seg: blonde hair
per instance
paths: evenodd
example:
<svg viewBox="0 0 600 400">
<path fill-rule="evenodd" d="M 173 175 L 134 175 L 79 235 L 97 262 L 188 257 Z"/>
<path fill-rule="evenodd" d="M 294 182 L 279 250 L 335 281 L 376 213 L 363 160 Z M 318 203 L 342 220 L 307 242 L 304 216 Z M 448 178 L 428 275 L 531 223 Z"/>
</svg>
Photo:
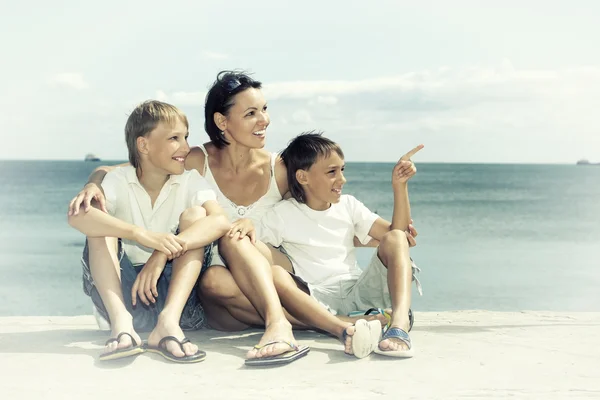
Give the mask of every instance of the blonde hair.
<svg viewBox="0 0 600 400">
<path fill-rule="evenodd" d="M 155 100 L 148 100 L 138 105 L 131 113 L 128 118 L 125 128 L 125 138 L 128 150 L 130 164 L 137 169 L 140 164 L 140 155 L 137 148 L 137 138 L 146 136 L 156 128 L 161 122 L 173 125 L 179 120 L 185 124 L 186 128 L 190 128 L 185 114 L 176 107 L 170 104 Z"/>
</svg>

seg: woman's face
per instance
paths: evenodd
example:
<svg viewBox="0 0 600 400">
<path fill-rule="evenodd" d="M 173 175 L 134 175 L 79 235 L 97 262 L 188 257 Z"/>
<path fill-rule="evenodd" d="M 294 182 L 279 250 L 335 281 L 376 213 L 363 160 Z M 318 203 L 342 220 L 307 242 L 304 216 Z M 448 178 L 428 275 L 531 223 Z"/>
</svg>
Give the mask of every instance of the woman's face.
<svg viewBox="0 0 600 400">
<path fill-rule="evenodd" d="M 249 88 L 237 94 L 233 97 L 234 104 L 229 110 L 228 114 L 222 121 L 221 127 L 228 142 L 235 142 L 250 148 L 263 148 L 265 145 L 266 129 L 270 123 L 270 119 L 267 110 L 267 104 L 260 89 Z M 218 127 L 220 122 L 217 122 Z"/>
</svg>

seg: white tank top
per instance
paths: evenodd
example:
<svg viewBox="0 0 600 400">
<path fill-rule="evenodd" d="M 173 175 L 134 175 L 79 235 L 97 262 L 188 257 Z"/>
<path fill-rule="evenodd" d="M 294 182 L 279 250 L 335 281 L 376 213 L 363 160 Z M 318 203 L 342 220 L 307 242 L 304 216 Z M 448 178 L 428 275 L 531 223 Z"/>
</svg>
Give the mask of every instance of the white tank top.
<svg viewBox="0 0 600 400">
<path fill-rule="evenodd" d="M 276 152 L 271 154 L 271 175 L 268 189 L 266 193 L 251 205 L 245 206 L 239 206 L 230 200 L 223 194 L 218 186 L 210 169 L 208 159 L 208 154 L 203 145 L 199 146 L 205 155 L 204 172 L 204 176 L 215 192 L 217 197 L 217 201 L 224 210 L 226 214 L 232 222 L 241 218 L 247 218 L 251 220 L 256 227 L 264 213 L 267 211 L 282 199 L 275 177 L 275 163 L 277 156 Z"/>
</svg>

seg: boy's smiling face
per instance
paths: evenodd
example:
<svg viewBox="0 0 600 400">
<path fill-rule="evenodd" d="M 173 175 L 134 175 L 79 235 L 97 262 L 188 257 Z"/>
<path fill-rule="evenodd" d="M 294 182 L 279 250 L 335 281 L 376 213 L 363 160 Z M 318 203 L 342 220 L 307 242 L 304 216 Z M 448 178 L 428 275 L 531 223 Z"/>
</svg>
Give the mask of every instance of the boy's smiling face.
<svg viewBox="0 0 600 400">
<path fill-rule="evenodd" d="M 297 170 L 296 177 L 303 188 L 306 196 L 306 204 L 311 208 L 315 210 L 327 210 L 332 204 L 340 201 L 343 186 L 346 182 L 343 172 L 345 167 L 344 159 L 336 152 L 332 151 L 328 156 L 319 158 L 308 170 Z"/>
<path fill-rule="evenodd" d="M 164 171 L 168 175 L 177 175 L 182 174 L 185 170 L 184 163 L 186 158 L 190 151 L 189 145 L 187 141 L 188 134 L 188 130 L 184 122 L 177 118 L 172 124 L 164 122 L 159 123 L 155 129 L 145 138 L 139 138 L 145 140 L 146 152 L 145 157 L 154 168 Z"/>
</svg>

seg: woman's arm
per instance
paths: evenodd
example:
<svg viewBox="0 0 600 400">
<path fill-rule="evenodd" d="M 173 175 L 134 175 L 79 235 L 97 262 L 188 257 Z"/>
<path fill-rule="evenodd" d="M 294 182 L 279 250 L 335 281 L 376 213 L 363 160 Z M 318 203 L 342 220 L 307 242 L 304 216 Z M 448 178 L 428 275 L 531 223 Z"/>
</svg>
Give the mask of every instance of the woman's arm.
<svg viewBox="0 0 600 400">
<path fill-rule="evenodd" d="M 287 174 L 287 170 L 282 158 L 278 154 L 275 164 L 275 176 L 279 191 L 283 199 L 287 199 L 291 197 L 289 192 L 289 188 Z"/>
<path fill-rule="evenodd" d="M 87 182 L 82 190 L 73 198 L 69 204 L 68 213 L 69 216 L 77 215 L 82 207 L 84 212 L 88 212 L 91 207 L 92 201 L 96 201 L 100 210 L 107 213 L 105 198 L 102 188 L 102 183 L 107 173 L 118 167 L 131 165 L 128 163 L 123 163 L 123 164 L 108 166 L 101 166 L 96 168 L 90 175 Z"/>
</svg>

